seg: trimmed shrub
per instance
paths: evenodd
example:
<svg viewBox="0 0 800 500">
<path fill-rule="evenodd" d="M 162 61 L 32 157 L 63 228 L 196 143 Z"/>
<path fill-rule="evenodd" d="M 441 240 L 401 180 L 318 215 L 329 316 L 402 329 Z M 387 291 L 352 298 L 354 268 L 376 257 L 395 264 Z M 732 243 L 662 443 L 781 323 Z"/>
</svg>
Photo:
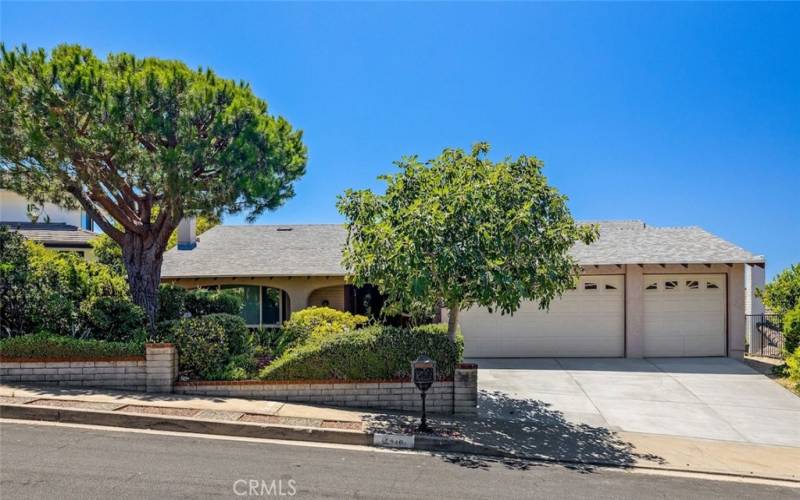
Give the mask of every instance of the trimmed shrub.
<svg viewBox="0 0 800 500">
<path fill-rule="evenodd" d="M 787 355 L 794 353 L 800 346 L 800 303 L 795 308 L 788 312 L 783 319 L 784 351 Z"/>
<path fill-rule="evenodd" d="M 463 339 L 459 333 L 455 345 L 448 340 L 446 325 L 429 325 L 407 329 L 388 326 L 374 325 L 364 328 L 342 332 L 336 335 L 312 337 L 303 344 L 289 350 L 259 373 L 259 378 L 269 380 L 338 379 L 382 379 L 405 378 L 410 377 L 410 363 L 423 352 L 437 362 L 437 374 L 440 379 L 451 378 L 456 364 L 461 361 L 463 352 Z"/>
<path fill-rule="evenodd" d="M 241 311 L 243 303 L 243 299 L 239 293 L 235 290 L 218 290 L 196 289 L 188 292 L 185 298 L 185 308 L 193 317 L 214 314 L 223 314 L 238 315 Z"/>
<path fill-rule="evenodd" d="M 157 318 L 158 322 L 180 319 L 184 315 L 187 292 L 185 288 L 172 284 L 162 284 L 159 288 L 159 306 Z"/>
<path fill-rule="evenodd" d="M 289 320 L 285 322 L 282 328 L 283 341 L 289 347 L 302 344 L 312 337 L 331 335 L 353 330 L 367 323 L 369 319 L 365 316 L 356 315 L 326 307 L 310 307 L 292 314 Z"/>
<path fill-rule="evenodd" d="M 11 357 L 31 358 L 36 357 L 77 358 L 126 356 L 144 355 L 144 342 L 115 342 L 87 339 L 78 339 L 70 337 L 54 335 L 46 332 L 41 332 L 36 334 L 12 337 L 0 341 L 0 355 Z"/>
<path fill-rule="evenodd" d="M 129 341 L 133 340 L 144 341 L 147 335 L 145 327 L 146 319 L 145 314 L 142 309 L 127 298 L 111 296 L 94 296 L 84 301 L 80 307 L 81 315 L 89 331 L 91 338 L 100 340 L 119 341 Z"/>
<path fill-rule="evenodd" d="M 252 339 L 252 335 L 246 325 L 244 319 L 237 315 L 225 314 L 213 314 L 205 317 L 210 317 L 224 329 L 226 336 L 226 340 L 228 347 L 228 351 L 231 356 L 235 356 L 249 352 L 253 343 Z"/>
<path fill-rule="evenodd" d="M 791 381 L 795 383 L 795 387 L 800 391 L 800 346 L 794 350 L 792 354 L 786 357 L 786 371 Z"/>
<path fill-rule="evenodd" d="M 173 342 L 178 350 L 180 370 L 185 371 L 190 371 L 203 378 L 218 376 L 223 372 L 231 358 L 235 355 L 243 353 L 249 349 L 248 340 L 248 331 L 243 319 L 238 316 L 223 314 L 211 314 L 203 316 L 159 323 L 158 328 L 159 340 Z"/>
<path fill-rule="evenodd" d="M 800 264 L 795 264 L 785 269 L 774 278 L 773 281 L 765 285 L 764 289 L 756 292 L 762 298 L 765 305 L 774 312 L 782 315 L 787 313 L 800 304 Z"/>
</svg>

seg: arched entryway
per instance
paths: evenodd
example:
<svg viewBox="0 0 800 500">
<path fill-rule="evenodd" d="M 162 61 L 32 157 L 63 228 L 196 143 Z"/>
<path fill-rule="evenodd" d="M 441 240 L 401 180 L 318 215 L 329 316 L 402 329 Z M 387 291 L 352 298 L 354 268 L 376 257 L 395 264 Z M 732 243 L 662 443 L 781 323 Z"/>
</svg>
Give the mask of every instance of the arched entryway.
<svg viewBox="0 0 800 500">
<path fill-rule="evenodd" d="M 329 307 L 337 310 L 344 311 L 345 309 L 345 285 L 335 285 L 315 289 L 309 294 L 307 304 L 310 307 Z"/>
</svg>

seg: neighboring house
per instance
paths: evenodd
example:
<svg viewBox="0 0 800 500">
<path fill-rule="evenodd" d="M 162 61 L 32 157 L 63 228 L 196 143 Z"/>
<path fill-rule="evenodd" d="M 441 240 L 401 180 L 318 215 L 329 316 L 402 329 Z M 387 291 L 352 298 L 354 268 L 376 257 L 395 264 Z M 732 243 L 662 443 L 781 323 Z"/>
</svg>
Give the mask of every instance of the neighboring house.
<svg viewBox="0 0 800 500">
<path fill-rule="evenodd" d="M 28 239 L 38 242 L 51 249 L 62 251 L 71 251 L 90 259 L 92 255 L 92 248 L 89 242 L 98 235 L 93 232 L 93 225 L 91 220 L 83 210 L 67 210 L 50 203 L 42 205 L 35 204 L 16 193 L 8 190 L 0 190 L 0 224 L 18 232 Z"/>
<path fill-rule="evenodd" d="M 477 306 L 462 312 L 459 323 L 465 339 L 465 357 L 569 357 L 742 356 L 745 348 L 745 268 L 764 268 L 764 259 L 696 227 L 672 228 L 651 227 L 639 221 L 600 222 L 600 239 L 591 245 L 579 244 L 571 251 L 583 269 L 578 285 L 543 311 L 534 303 L 526 303 L 513 315 L 492 314 Z M 245 317 L 251 326 L 278 326 L 291 312 L 312 305 L 328 305 L 337 309 L 361 312 L 375 290 L 353 288 L 345 283 L 345 272 L 340 263 L 346 232 L 342 225 L 271 225 L 267 226 L 218 226 L 203 234 L 199 241 L 183 241 L 184 250 L 173 249 L 165 254 L 161 279 L 191 288 L 200 286 L 243 287 L 246 299 Z"/>
</svg>

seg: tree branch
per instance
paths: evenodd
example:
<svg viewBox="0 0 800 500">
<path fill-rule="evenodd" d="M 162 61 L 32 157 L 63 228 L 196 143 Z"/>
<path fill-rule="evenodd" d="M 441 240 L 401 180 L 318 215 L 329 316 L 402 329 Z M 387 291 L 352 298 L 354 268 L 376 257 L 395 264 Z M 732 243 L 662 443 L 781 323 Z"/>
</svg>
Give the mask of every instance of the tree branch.
<svg viewBox="0 0 800 500">
<path fill-rule="evenodd" d="M 109 222 L 106 219 L 94 205 L 92 201 L 88 199 L 77 185 L 67 184 L 66 189 L 78 202 L 90 216 L 100 227 L 104 232 L 116 242 L 122 246 L 124 238 L 124 233 L 120 231 Z"/>
</svg>

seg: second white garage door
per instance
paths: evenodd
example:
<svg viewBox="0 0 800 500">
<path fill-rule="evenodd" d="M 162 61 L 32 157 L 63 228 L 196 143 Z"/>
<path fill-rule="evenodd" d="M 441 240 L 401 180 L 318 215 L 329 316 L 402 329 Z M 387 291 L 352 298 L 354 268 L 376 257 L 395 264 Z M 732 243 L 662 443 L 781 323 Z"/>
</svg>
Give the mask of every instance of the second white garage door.
<svg viewBox="0 0 800 500">
<path fill-rule="evenodd" d="M 651 357 L 690 356 L 722 356 L 726 355 L 725 288 L 725 275 L 644 275 L 644 354 Z"/>
<path fill-rule="evenodd" d="M 577 288 L 564 294 L 561 298 L 552 302 L 549 312 L 539 310 L 537 303 L 527 302 L 512 316 L 490 313 L 486 309 L 475 307 L 461 312 L 459 322 L 464 336 L 466 357 L 619 357 L 624 355 L 624 280 L 622 275 L 582 276 Z"/>
</svg>

